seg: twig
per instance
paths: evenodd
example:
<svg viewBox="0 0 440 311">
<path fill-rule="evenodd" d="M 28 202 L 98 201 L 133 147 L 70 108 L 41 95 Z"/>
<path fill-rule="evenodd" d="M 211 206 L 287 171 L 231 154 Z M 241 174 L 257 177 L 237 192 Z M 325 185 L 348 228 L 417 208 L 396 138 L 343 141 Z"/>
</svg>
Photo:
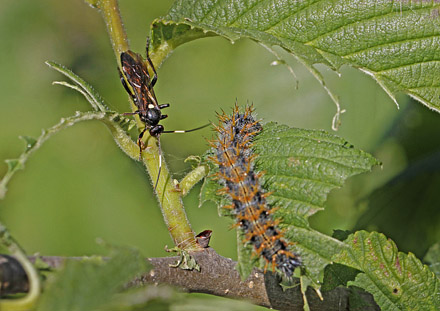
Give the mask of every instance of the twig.
<svg viewBox="0 0 440 311">
<path fill-rule="evenodd" d="M 259 305 L 279 310 L 303 310 L 302 297 L 299 286 L 284 291 L 279 284 L 279 280 L 275 274 L 269 272 L 264 274 L 259 270 L 255 269 L 246 281 L 242 281 L 238 273 L 235 269 L 236 262 L 229 258 L 225 258 L 219 255 L 210 247 L 203 251 L 191 253 L 201 268 L 200 272 L 170 267 L 177 262 L 178 257 L 153 258 L 147 259 L 154 267 L 149 273 L 129 283 L 127 287 L 149 284 L 166 284 L 174 286 L 188 292 L 205 293 L 224 297 L 244 299 Z M 314 291 L 310 289 L 306 292 L 311 310 L 318 310 L 337 311 L 350 310 L 350 297 L 353 290 L 341 287 L 323 293 L 324 301 L 320 300 Z M 53 268 L 60 268 L 65 260 L 79 260 L 79 257 L 71 258 L 50 256 L 39 258 Z M 357 292 L 357 299 L 362 299 L 365 304 L 364 310 L 379 310 L 373 299 L 372 295 L 364 292 Z M 23 291 L 26 289 L 26 283 L 24 283 Z M 36 257 L 30 257 L 32 262 Z"/>
</svg>

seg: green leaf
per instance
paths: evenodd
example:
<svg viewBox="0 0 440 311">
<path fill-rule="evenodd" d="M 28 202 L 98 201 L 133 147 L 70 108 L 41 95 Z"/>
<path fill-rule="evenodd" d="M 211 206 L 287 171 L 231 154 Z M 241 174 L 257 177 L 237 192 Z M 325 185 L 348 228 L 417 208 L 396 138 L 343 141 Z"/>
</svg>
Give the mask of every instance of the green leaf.
<svg viewBox="0 0 440 311">
<path fill-rule="evenodd" d="M 304 227 L 308 227 L 307 218 L 323 208 L 329 192 L 334 189 L 341 187 L 346 179 L 354 175 L 370 171 L 373 166 L 381 164 L 374 157 L 356 148 L 345 140 L 337 136 L 322 130 L 310 130 L 294 128 L 272 122 L 263 125 L 263 131 L 256 136 L 253 146 L 254 152 L 257 156 L 255 163 L 255 171 L 263 171 L 264 189 L 273 193 L 268 198 L 274 204 L 283 208 L 277 212 L 285 223 Z M 213 172 L 204 184 L 205 189 L 202 193 L 203 200 L 201 203 L 211 200 L 221 207 L 225 201 L 215 191 L 221 187 L 213 177 L 217 169 L 211 164 L 211 172 Z M 210 151 L 204 156 L 204 161 L 214 152 Z"/>
<path fill-rule="evenodd" d="M 424 260 L 428 265 L 431 270 L 432 271 L 436 274 L 439 279 L 440 277 L 440 242 L 436 243 L 430 247 L 424 258 Z"/>
<path fill-rule="evenodd" d="M 63 270 L 60 271 L 55 279 L 50 283 L 42 296 L 37 310 L 51 311 L 49 310 L 60 311 L 62 310 L 77 311 L 93 310 L 107 303 L 110 298 L 116 293 L 121 290 L 123 285 L 147 270 L 146 262 L 138 251 L 127 248 L 119 248 L 114 250 L 111 258 L 107 261 L 96 257 L 79 261 L 72 260 L 67 262 Z"/>
<path fill-rule="evenodd" d="M 303 270 L 313 284 L 314 288 L 318 289 L 322 283 L 324 278 L 324 270 L 325 266 L 331 263 L 331 258 L 336 254 L 342 251 L 344 244 L 341 242 L 335 239 L 310 228 L 306 228 L 298 227 L 284 223 L 282 218 L 278 218 L 278 214 L 274 216 L 274 218 L 281 221 L 280 227 L 285 229 L 284 235 L 288 241 L 296 243 L 292 246 L 292 250 L 299 255 L 303 264 Z"/>
<path fill-rule="evenodd" d="M 352 232 L 348 230 L 343 230 L 335 229 L 337 230 L 333 230 L 333 232 L 332 237 L 333 237 L 339 240 L 339 241 L 343 241 L 348 238 L 348 237 Z"/>
<path fill-rule="evenodd" d="M 258 266 L 256 257 L 253 254 L 253 247 L 249 244 L 242 243 L 245 237 L 241 230 L 236 230 L 237 242 L 237 250 L 238 258 L 237 262 L 236 269 L 239 273 L 242 281 L 245 281 L 252 272 L 254 266 Z"/>
<path fill-rule="evenodd" d="M 309 286 L 312 286 L 313 284 L 309 278 L 306 278 L 302 276 L 300 278 L 300 289 L 303 299 L 303 311 L 310 311 L 310 305 L 309 305 L 306 293 Z M 319 296 L 322 300 L 322 296 L 321 294 L 318 290 Z"/>
<path fill-rule="evenodd" d="M 84 1 L 90 5 L 90 6 L 94 8 L 98 8 L 98 3 L 101 1 L 99 0 L 86 0 Z"/>
<path fill-rule="evenodd" d="M 398 252 L 396 245 L 382 234 L 374 232 L 359 231 L 349 237 L 345 242 L 347 246 L 344 251 L 334 257 L 335 262 L 346 265 L 364 272 L 357 275 L 355 280 L 347 284 L 360 287 L 371 293 L 375 300 L 382 310 L 440 310 L 440 281 L 428 267 L 420 262 L 412 253 L 406 254 Z"/>
<path fill-rule="evenodd" d="M 222 36 L 233 42 L 241 38 L 249 38 L 270 47 L 276 45 L 288 50 L 301 62 L 324 84 L 322 77 L 314 66 L 320 62 L 335 70 L 344 64 L 354 67 L 372 76 L 394 101 L 396 93 L 402 92 L 411 96 L 435 111 L 440 111 L 440 78 L 438 74 L 440 67 L 439 57 L 440 27 L 439 9 L 440 5 L 439 1 L 368 1 L 346 0 L 339 1 L 327 0 L 290 1 L 276 0 L 272 1 L 242 0 L 177 0 L 164 18 L 155 21 L 152 26 L 152 41 L 155 53 L 169 53 L 180 44 L 199 38 L 211 36 Z M 336 104 L 338 99 L 330 93 Z M 338 114 L 342 113 L 338 106 Z"/>
<path fill-rule="evenodd" d="M 28 151 L 34 147 L 37 142 L 38 141 L 34 138 L 29 136 L 20 136 L 20 138 L 24 140 L 26 145 L 26 151 Z"/>
<path fill-rule="evenodd" d="M 323 209 L 328 193 L 333 189 L 341 187 L 346 179 L 357 174 L 370 171 L 373 166 L 380 164 L 374 157 L 356 148 L 345 140 L 337 136 L 322 130 L 311 130 L 292 128 L 272 122 L 264 125 L 264 129 L 256 138 L 254 144 L 254 152 L 258 155 L 255 168 L 259 171 L 264 171 L 265 189 L 274 193 L 269 197 L 272 203 L 284 207 L 276 213 L 285 223 L 299 226 L 306 227 L 304 220 L 318 211 Z"/>
<path fill-rule="evenodd" d="M 5 161 L 8 167 L 8 168 L 9 173 L 11 171 L 19 170 L 24 168 L 21 164 L 17 159 L 7 159 Z"/>
<path fill-rule="evenodd" d="M 204 180 L 201 189 L 199 197 L 199 208 L 205 203 L 209 201 L 216 203 L 218 210 L 219 216 L 225 215 L 225 210 L 220 207 L 228 204 L 228 200 L 223 196 L 217 195 L 217 191 L 221 188 L 216 178 L 214 178 L 215 174 L 218 170 L 217 166 L 208 159 L 214 155 L 214 150 L 210 149 L 202 156 L 201 161 L 201 165 L 207 165 L 209 169 L 210 174 Z"/>
<path fill-rule="evenodd" d="M 347 286 L 348 281 L 353 281 L 357 275 L 360 271 L 359 270 L 336 263 L 332 263 L 334 264 L 327 265 L 324 270 L 324 282 L 321 289 L 324 291 L 328 291 L 333 289 L 339 286 Z"/>
<path fill-rule="evenodd" d="M 306 273 L 311 279 L 317 289 L 322 282 L 324 267 L 331 262 L 332 256 L 343 249 L 343 243 L 333 238 L 320 233 L 310 228 L 307 218 L 323 208 L 328 194 L 331 190 L 342 186 L 345 179 L 356 174 L 368 171 L 379 162 L 369 154 L 355 148 L 345 140 L 321 130 L 308 130 L 292 128 L 274 123 L 268 123 L 263 126 L 263 130 L 254 140 L 253 148 L 256 155 L 255 167 L 256 171 L 263 171 L 263 188 L 271 194 L 267 199 L 271 206 L 279 208 L 274 213 L 274 218 L 280 221 L 279 225 L 284 231 L 286 239 L 295 243 L 291 249 L 300 255 Z M 222 213 L 222 207 L 225 203 L 225 198 L 216 195 L 216 189 L 220 188 L 216 180 L 206 180 L 202 192 L 204 200 L 210 199 L 217 203 Z M 240 271 L 249 271 L 252 265 L 251 261 L 247 260 L 239 263 Z M 249 258 L 246 254 L 250 249 L 244 248 L 239 258 Z M 264 261 L 260 260 L 258 267 L 264 267 Z M 250 266 L 245 269 L 244 265 Z"/>
<path fill-rule="evenodd" d="M 170 267 L 177 268 L 185 270 L 189 270 L 191 271 L 193 270 L 200 271 L 201 268 L 194 258 L 193 256 L 192 256 L 187 252 L 177 247 L 174 248 L 166 250 L 169 252 L 175 252 L 177 253 L 179 257 L 178 261 L 174 264 L 170 264 Z"/>
<path fill-rule="evenodd" d="M 353 287 L 349 287 L 350 294 L 349 297 L 349 301 L 350 311 L 376 310 L 379 310 L 379 308 L 375 302 L 365 298 L 369 296 L 369 293 L 366 292 L 362 289 L 357 287 L 351 286 Z"/>
<path fill-rule="evenodd" d="M 110 110 L 105 104 L 99 93 L 94 90 L 93 87 L 65 66 L 50 61 L 46 61 L 46 64 L 51 68 L 59 72 L 67 77 L 75 83 L 75 85 L 62 81 L 61 82 L 57 81 L 53 83 L 62 85 L 73 89 L 81 93 L 87 100 L 91 104 L 92 108 L 96 111 L 108 112 Z"/>
<path fill-rule="evenodd" d="M 123 131 L 127 132 L 134 128 L 136 126 L 136 122 L 133 119 L 127 118 L 120 114 L 115 112 L 108 112 L 107 115 L 111 121 L 117 124 Z"/>
</svg>

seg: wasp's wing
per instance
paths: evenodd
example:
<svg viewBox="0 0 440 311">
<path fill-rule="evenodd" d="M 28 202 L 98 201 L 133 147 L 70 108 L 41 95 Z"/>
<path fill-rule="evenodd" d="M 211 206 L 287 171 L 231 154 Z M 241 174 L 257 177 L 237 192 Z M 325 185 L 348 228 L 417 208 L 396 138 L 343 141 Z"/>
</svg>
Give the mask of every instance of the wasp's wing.
<svg viewBox="0 0 440 311">
<path fill-rule="evenodd" d="M 126 78 L 128 83 L 132 86 L 134 92 L 140 93 L 142 87 L 149 85 L 150 81 L 148 70 L 142 59 L 139 54 L 137 54 L 131 51 L 121 53 L 121 60 L 122 70 Z"/>
<path fill-rule="evenodd" d="M 153 89 L 150 85 L 151 81 L 147 66 L 140 55 L 129 50 L 128 51 L 121 53 L 121 60 L 122 70 L 125 76 L 127 81 L 134 93 L 135 94 L 129 94 L 136 98 L 136 104 L 140 111 L 146 111 L 149 104 L 154 104 L 152 105 L 157 106 L 157 101 Z"/>
</svg>

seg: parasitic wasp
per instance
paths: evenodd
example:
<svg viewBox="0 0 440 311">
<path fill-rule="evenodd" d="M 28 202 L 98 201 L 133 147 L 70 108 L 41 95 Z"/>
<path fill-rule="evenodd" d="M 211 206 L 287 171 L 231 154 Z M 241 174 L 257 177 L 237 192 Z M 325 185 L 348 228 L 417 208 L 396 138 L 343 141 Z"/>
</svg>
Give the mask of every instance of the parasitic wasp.
<svg viewBox="0 0 440 311">
<path fill-rule="evenodd" d="M 154 189 L 156 189 L 160 175 L 162 163 L 162 157 L 159 138 L 162 133 L 183 133 L 195 131 L 211 125 L 209 124 L 193 129 L 185 130 L 165 131 L 163 125 L 158 123 L 169 116 L 162 114 L 162 109 L 169 107 L 169 104 L 158 104 L 154 90 L 154 86 L 157 81 L 157 73 L 155 68 L 149 55 L 149 40 L 147 40 L 146 53 L 146 61 L 145 63 L 141 55 L 130 50 L 121 53 L 120 57 L 122 70 L 119 70 L 120 79 L 125 89 L 132 99 L 138 110 L 131 113 L 125 113 L 125 115 L 138 115 L 141 121 L 145 124 L 145 128 L 141 131 L 138 137 L 137 142 L 140 151 L 139 156 L 140 161 L 142 157 L 142 152 L 146 147 L 142 139 L 146 131 L 158 140 L 159 154 L 159 170 Z M 147 64 L 150 66 L 154 74 L 152 78 L 149 73 Z"/>
</svg>

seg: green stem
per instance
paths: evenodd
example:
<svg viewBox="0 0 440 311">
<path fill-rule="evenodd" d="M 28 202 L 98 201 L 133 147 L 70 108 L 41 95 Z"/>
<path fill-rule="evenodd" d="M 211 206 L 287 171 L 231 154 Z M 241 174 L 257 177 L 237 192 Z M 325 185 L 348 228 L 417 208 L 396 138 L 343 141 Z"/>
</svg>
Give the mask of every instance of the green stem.
<svg viewBox="0 0 440 311">
<path fill-rule="evenodd" d="M 194 169 L 184 177 L 181 181 L 179 185 L 179 189 L 182 191 L 182 195 L 183 197 L 187 195 L 194 185 L 196 184 L 205 177 L 206 177 L 209 172 L 209 168 L 208 165 L 200 165 Z"/>
<path fill-rule="evenodd" d="M 1 243 L 8 248 L 11 253 L 20 263 L 25 271 L 29 281 L 29 291 L 24 297 L 16 299 L 4 299 L 0 300 L 0 310 L 21 311 L 33 310 L 34 309 L 40 294 L 41 290 L 40 278 L 36 270 L 30 262 L 25 254 L 12 238 L 7 230 L 4 226 L 0 224 L 0 239 Z"/>
<path fill-rule="evenodd" d="M 97 9 L 99 9 L 105 22 L 109 35 L 111 39 L 112 46 L 119 66 L 120 64 L 120 54 L 125 51 L 129 49 L 128 39 L 123 25 L 121 17 L 117 0 L 100 0 L 96 2 Z"/>
<path fill-rule="evenodd" d="M 110 39 L 112 46 L 117 62 L 119 68 L 121 67 L 120 58 L 121 53 L 126 51 L 130 49 L 127 36 L 122 20 L 117 0 L 96 0 L 91 4 L 99 10 L 105 23 Z M 138 128 L 142 128 L 144 125 L 137 116 L 136 119 L 136 123 Z M 132 113 L 137 110 L 137 109 L 134 103 L 130 100 Z M 94 0 L 87 0 L 92 1 Z"/>
<path fill-rule="evenodd" d="M 196 242 L 194 233 L 188 221 L 181 198 L 181 193 L 174 184 L 167 166 L 164 160 L 162 160 L 160 177 L 157 185 L 156 194 L 159 200 L 163 217 L 173 240 L 176 246 L 186 251 L 201 250 Z M 129 49 L 128 43 L 125 30 L 123 26 L 118 5 L 117 0 L 99 0 L 92 4 L 99 9 L 106 24 L 115 55 L 120 66 L 120 53 Z M 142 159 L 153 182 L 155 183 L 159 172 L 160 158 L 160 152 L 158 146 L 158 141 L 152 137 L 147 138 L 148 147 L 142 154 Z M 151 56 L 155 63 L 159 64 L 164 60 L 159 58 L 167 56 L 162 53 L 158 53 L 159 57 L 152 55 Z M 145 125 L 137 121 L 138 128 L 143 128 Z"/>
</svg>

